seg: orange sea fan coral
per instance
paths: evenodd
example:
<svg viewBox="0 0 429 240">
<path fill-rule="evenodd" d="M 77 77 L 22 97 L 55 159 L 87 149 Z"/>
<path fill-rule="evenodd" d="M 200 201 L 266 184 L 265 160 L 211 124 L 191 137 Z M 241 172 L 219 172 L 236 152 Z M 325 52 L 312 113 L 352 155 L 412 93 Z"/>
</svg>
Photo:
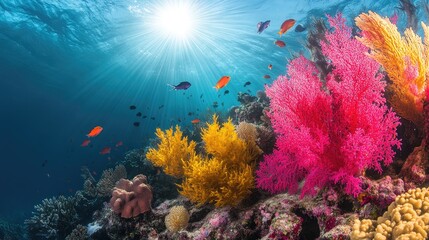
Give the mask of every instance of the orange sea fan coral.
<svg viewBox="0 0 429 240">
<path fill-rule="evenodd" d="M 387 17 L 382 17 L 375 13 L 370 11 L 368 14 L 364 13 L 360 14 L 355 20 L 357 25 L 362 31 L 362 37 L 357 37 L 358 40 L 371 49 L 370 56 L 383 66 L 392 82 L 388 86 L 389 100 L 397 113 L 401 116 L 413 122 L 419 127 L 423 127 L 423 108 L 424 92 L 427 84 L 427 80 L 429 65 L 429 28 L 422 22 L 425 37 L 423 43 L 419 36 L 410 29 L 406 29 L 403 37 L 398 31 L 396 25 L 392 24 Z"/>
</svg>

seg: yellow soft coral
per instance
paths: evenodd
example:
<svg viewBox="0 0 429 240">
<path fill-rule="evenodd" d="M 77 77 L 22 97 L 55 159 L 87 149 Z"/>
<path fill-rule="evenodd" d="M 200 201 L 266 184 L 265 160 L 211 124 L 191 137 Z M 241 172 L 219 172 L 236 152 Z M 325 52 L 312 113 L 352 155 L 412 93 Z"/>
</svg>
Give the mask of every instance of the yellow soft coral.
<svg viewBox="0 0 429 240">
<path fill-rule="evenodd" d="M 205 144 L 205 149 L 207 153 L 217 157 L 221 159 L 227 159 L 229 163 L 246 163 L 254 160 L 257 155 L 260 154 L 259 149 L 254 142 L 247 142 L 243 139 L 240 139 L 230 118 L 228 121 L 221 126 L 219 125 L 218 120 L 216 115 L 214 115 L 212 124 L 207 123 L 207 128 L 202 129 L 202 139 Z"/>
<path fill-rule="evenodd" d="M 396 25 L 392 24 L 388 18 L 384 18 L 375 13 L 370 11 L 368 14 L 362 13 L 355 20 L 357 25 L 362 31 L 362 37 L 356 38 L 371 49 L 370 56 L 383 66 L 392 82 L 388 87 L 388 90 L 391 95 L 389 100 L 397 113 L 403 117 L 413 122 L 419 127 L 423 127 L 423 106 L 424 92 L 426 87 L 429 65 L 429 29 L 423 22 L 422 25 L 424 31 L 425 39 L 423 43 L 420 37 L 410 29 L 405 30 L 403 38 L 398 31 Z"/>
<path fill-rule="evenodd" d="M 220 126 L 217 120 L 217 116 L 214 116 L 211 124 L 208 123 L 206 128 L 202 130 L 202 138 L 205 144 L 206 153 L 210 156 L 205 157 L 199 156 L 195 156 L 185 163 L 184 170 L 185 181 L 180 185 L 182 195 L 199 204 L 212 203 L 217 207 L 228 205 L 238 205 L 244 198 L 250 194 L 251 190 L 254 186 L 254 166 L 255 160 L 260 153 L 260 149 L 254 143 L 240 139 L 235 131 L 234 126 L 230 120 Z"/>
<path fill-rule="evenodd" d="M 256 128 L 254 131 L 248 130 L 246 134 L 242 134 L 244 139 L 239 137 L 230 119 L 221 125 L 218 123 L 218 119 L 216 115 L 213 116 L 213 123 L 207 123 L 207 128 L 202 129 L 202 138 L 207 156 L 203 156 L 196 154 L 195 149 L 196 144 L 193 140 L 188 143 L 188 139 L 184 136 L 177 125 L 174 134 L 172 128 L 164 132 L 157 128 L 156 134 L 160 141 L 158 145 L 158 149 L 150 148 L 146 156 L 154 165 L 162 167 L 167 174 L 172 175 L 179 178 L 183 177 L 183 182 L 179 185 L 181 194 L 187 197 L 192 201 L 199 204 L 212 203 L 218 207 L 228 205 L 237 205 L 249 194 L 254 186 L 254 174 L 255 160 L 262 152 L 255 143 L 256 137 Z"/>
<path fill-rule="evenodd" d="M 165 173 L 173 176 L 179 178 L 183 177 L 183 162 L 187 161 L 195 155 L 196 155 L 195 150 L 196 143 L 193 141 L 188 142 L 187 137 L 183 137 L 183 133 L 181 132 L 180 127 L 176 125 L 176 129 L 174 133 L 172 127 L 164 132 L 158 128 L 156 130 L 156 136 L 159 138 L 160 142 L 158 145 L 158 149 L 150 148 L 145 157 L 152 162 L 155 166 L 162 167 Z"/>
</svg>

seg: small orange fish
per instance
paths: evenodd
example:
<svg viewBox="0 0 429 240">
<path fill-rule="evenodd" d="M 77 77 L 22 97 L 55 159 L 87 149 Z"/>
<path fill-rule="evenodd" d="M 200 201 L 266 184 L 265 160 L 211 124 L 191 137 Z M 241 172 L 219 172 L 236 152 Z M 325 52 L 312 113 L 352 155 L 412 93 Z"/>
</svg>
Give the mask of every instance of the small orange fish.
<svg viewBox="0 0 429 240">
<path fill-rule="evenodd" d="M 280 37 L 290 29 L 294 25 L 296 21 L 293 19 L 287 19 L 289 20 L 285 20 L 281 26 L 279 32 L 278 32 L 280 36 Z"/>
<path fill-rule="evenodd" d="M 216 90 L 220 90 L 218 89 L 225 87 L 230 80 L 230 77 L 228 76 L 222 76 L 216 84 L 214 88 L 216 88 Z"/>
<path fill-rule="evenodd" d="M 110 154 L 111 150 L 111 148 L 109 147 L 105 147 L 99 152 L 101 155 Z"/>
<path fill-rule="evenodd" d="M 200 122 L 200 120 L 199 119 L 195 119 L 191 121 L 192 124 L 196 124 Z"/>
<path fill-rule="evenodd" d="M 273 69 L 272 68 L 272 64 L 269 64 L 268 67 L 269 70 Z"/>
<path fill-rule="evenodd" d="M 280 40 L 276 40 L 274 43 L 278 46 L 281 47 L 285 47 L 286 46 L 285 42 L 284 42 Z"/>
<path fill-rule="evenodd" d="M 83 147 L 84 147 L 88 146 L 91 141 L 89 139 L 85 139 L 87 140 L 84 140 L 80 146 Z"/>
<path fill-rule="evenodd" d="M 270 79 L 271 78 L 270 75 L 264 75 L 263 77 L 266 79 Z"/>
<path fill-rule="evenodd" d="M 97 126 L 95 127 L 85 136 L 89 137 L 93 137 L 97 136 L 102 132 L 103 128 L 101 126 Z"/>
<path fill-rule="evenodd" d="M 116 143 L 115 147 L 118 147 L 123 145 L 123 143 L 124 142 L 120 141 Z"/>
</svg>

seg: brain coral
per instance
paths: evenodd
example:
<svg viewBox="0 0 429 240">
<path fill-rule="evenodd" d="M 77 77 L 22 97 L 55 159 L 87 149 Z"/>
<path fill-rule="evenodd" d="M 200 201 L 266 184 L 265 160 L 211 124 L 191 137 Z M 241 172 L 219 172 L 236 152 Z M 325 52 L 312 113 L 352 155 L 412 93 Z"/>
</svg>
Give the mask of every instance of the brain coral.
<svg viewBox="0 0 429 240">
<path fill-rule="evenodd" d="M 181 230 L 185 228 L 188 224 L 190 217 L 189 213 L 184 206 L 175 206 L 170 209 L 170 210 L 169 214 L 165 217 L 165 224 L 168 230 L 172 232 L 176 232 Z"/>
<path fill-rule="evenodd" d="M 352 240 L 369 239 L 381 240 L 392 239 L 401 239 L 420 240 L 427 239 L 429 231 L 429 188 L 416 189 L 412 189 L 407 192 L 397 196 L 394 202 L 390 204 L 387 211 L 380 217 L 376 221 L 367 219 L 359 220 L 355 220 L 351 237 Z"/>
</svg>

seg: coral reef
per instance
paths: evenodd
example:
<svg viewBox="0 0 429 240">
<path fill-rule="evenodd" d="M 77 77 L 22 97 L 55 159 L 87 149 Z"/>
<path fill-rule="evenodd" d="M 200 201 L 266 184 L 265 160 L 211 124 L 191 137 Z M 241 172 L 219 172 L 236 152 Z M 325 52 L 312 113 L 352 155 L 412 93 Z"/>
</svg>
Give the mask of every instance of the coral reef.
<svg viewBox="0 0 429 240">
<path fill-rule="evenodd" d="M 21 225 L 12 223 L 2 219 L 0 219 L 0 239 L 5 240 L 20 240 L 24 239 L 24 236 L 25 230 Z"/>
<path fill-rule="evenodd" d="M 301 199 L 297 196 L 286 194 L 280 194 L 262 200 L 250 206 L 237 208 L 231 207 L 213 208 L 209 205 L 196 206 L 182 197 L 172 200 L 168 200 L 154 208 L 152 212 L 130 219 L 119 218 L 108 206 L 95 215 L 96 220 L 102 227 L 98 236 L 92 236 L 94 240 L 121 239 L 127 240 L 136 239 L 180 239 L 184 240 L 213 239 L 302 239 L 347 239 L 352 229 L 351 224 L 355 216 L 348 210 L 336 205 L 329 204 L 322 198 L 307 198 Z M 189 222 L 187 228 L 177 232 L 169 231 L 163 221 L 169 213 L 171 208 L 180 205 L 189 209 Z"/>
<path fill-rule="evenodd" d="M 147 176 L 149 180 L 151 175 L 155 175 L 157 171 L 152 163 L 146 159 L 146 156 L 145 149 L 133 149 L 131 150 L 126 152 L 123 160 L 120 161 L 120 164 L 124 165 L 127 171 L 128 175 L 128 177 L 133 177 L 139 174 L 143 174 Z"/>
<path fill-rule="evenodd" d="M 124 166 L 120 164 L 115 167 L 114 169 L 112 168 L 104 170 L 98 182 L 94 178 L 87 168 L 84 167 L 82 170 L 82 175 L 84 178 L 84 184 L 83 188 L 86 195 L 93 197 L 105 197 L 110 196 L 111 192 L 117 181 L 123 178 L 127 178 L 127 172 Z"/>
<path fill-rule="evenodd" d="M 87 240 L 89 239 L 87 231 L 88 231 L 87 227 L 81 225 L 77 225 L 75 229 L 64 239 L 67 240 Z"/>
<path fill-rule="evenodd" d="M 108 196 L 111 194 L 112 190 L 116 183 L 118 181 L 123 178 L 127 178 L 127 172 L 124 166 L 123 165 L 119 165 L 112 169 L 104 170 L 99 181 L 97 182 L 97 186 L 96 186 L 98 194 L 101 196 Z"/>
<path fill-rule="evenodd" d="M 361 176 L 362 182 L 362 192 L 358 195 L 357 199 L 358 203 L 357 209 L 359 209 L 359 217 L 364 218 L 373 218 L 382 214 L 387 208 L 395 199 L 399 195 L 405 192 L 405 184 L 403 180 L 399 178 L 393 180 L 390 176 L 386 176 L 381 179 L 375 181 Z"/>
<path fill-rule="evenodd" d="M 147 183 L 146 176 L 141 174 L 136 176 L 130 181 L 126 179 L 120 179 L 117 183 L 112 193 L 112 197 L 110 201 L 110 205 L 115 213 L 120 214 L 121 217 L 126 218 L 136 217 L 140 214 L 144 213 L 151 210 L 152 194 L 151 187 Z"/>
<path fill-rule="evenodd" d="M 229 116 L 233 119 L 233 123 L 237 124 L 240 122 L 244 122 L 253 123 L 257 125 L 262 125 L 269 126 L 270 124 L 269 119 L 265 115 L 265 111 L 268 111 L 269 103 L 269 99 L 263 91 L 258 91 L 256 96 L 252 96 L 247 93 L 238 93 L 237 99 L 240 103 L 240 106 L 233 107 L 229 111 Z"/>
<path fill-rule="evenodd" d="M 409 184 L 413 184 L 414 187 L 420 185 L 429 180 L 428 176 L 426 174 L 427 169 L 429 169 L 429 156 L 422 143 L 422 146 L 416 147 L 412 153 L 408 156 L 401 170 L 399 175 Z"/>
<path fill-rule="evenodd" d="M 25 221 L 26 226 L 28 230 L 29 237 L 34 240 L 41 239 L 63 239 L 76 227 L 79 218 L 75 208 L 75 198 L 60 196 L 42 200 L 42 203 L 35 206 L 35 212 L 33 212 L 33 216 Z"/>
</svg>

